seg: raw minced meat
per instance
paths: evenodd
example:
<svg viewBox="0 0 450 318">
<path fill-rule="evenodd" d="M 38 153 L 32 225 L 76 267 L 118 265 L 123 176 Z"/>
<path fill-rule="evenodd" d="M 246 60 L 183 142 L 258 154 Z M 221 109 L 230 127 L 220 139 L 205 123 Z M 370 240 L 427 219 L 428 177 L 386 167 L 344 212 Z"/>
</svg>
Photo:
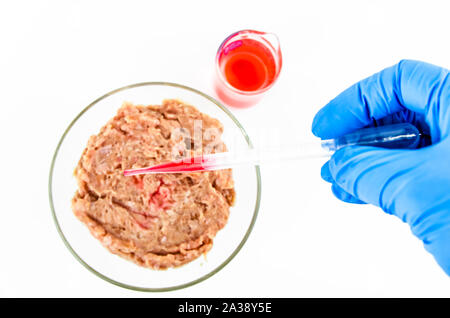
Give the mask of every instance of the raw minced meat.
<svg viewBox="0 0 450 318">
<path fill-rule="evenodd" d="M 216 233 L 226 225 L 229 214 L 229 208 L 233 205 L 235 194 L 231 169 L 218 171 L 170 174 L 150 174 L 128 177 L 123 176 L 124 169 L 140 168 L 166 162 L 172 161 L 175 154 L 181 157 L 200 154 L 208 150 L 209 153 L 226 151 L 226 147 L 220 138 L 223 128 L 220 122 L 200 112 L 194 107 L 177 100 L 166 100 L 160 105 L 141 106 L 125 102 L 116 115 L 98 133 L 90 138 L 75 170 L 75 175 L 78 182 L 78 189 L 72 201 L 73 212 L 89 229 L 92 234 L 107 248 L 113 253 L 133 261 L 137 264 L 155 269 L 162 269 L 179 266 L 191 261 L 210 250 Z M 201 134 L 196 130 L 196 121 L 201 121 Z"/>
</svg>

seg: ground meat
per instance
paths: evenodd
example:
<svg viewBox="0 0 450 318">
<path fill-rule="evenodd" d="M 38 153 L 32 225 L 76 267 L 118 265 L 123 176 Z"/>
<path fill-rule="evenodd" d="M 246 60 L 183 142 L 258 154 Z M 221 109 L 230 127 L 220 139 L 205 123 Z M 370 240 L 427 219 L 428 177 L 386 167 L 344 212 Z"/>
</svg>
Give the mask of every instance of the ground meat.
<svg viewBox="0 0 450 318">
<path fill-rule="evenodd" d="M 128 177 L 123 176 L 124 169 L 139 168 L 171 161 L 177 156 L 181 158 L 185 156 L 211 152 L 227 151 L 220 138 L 223 128 L 220 122 L 177 100 L 166 100 L 160 105 L 143 106 L 126 103 L 118 110 L 117 115 L 101 128 L 99 134 L 91 137 L 75 170 L 75 176 L 78 182 L 78 189 L 72 201 L 73 212 L 89 229 L 100 242 L 113 253 L 133 261 L 137 264 L 155 269 L 163 269 L 179 266 L 191 261 L 210 250 L 216 233 L 225 226 L 235 196 L 233 179 L 231 170 L 189 173 L 167 174 L 151 174 Z"/>
</svg>

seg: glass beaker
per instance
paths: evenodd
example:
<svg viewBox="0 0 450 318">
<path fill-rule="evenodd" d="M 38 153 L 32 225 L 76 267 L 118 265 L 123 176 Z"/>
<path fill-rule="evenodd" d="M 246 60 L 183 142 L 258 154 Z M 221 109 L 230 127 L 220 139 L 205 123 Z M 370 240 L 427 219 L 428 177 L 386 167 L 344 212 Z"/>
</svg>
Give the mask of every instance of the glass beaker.
<svg viewBox="0 0 450 318">
<path fill-rule="evenodd" d="M 274 84 L 278 77 L 281 70 L 282 62 L 282 57 L 278 38 L 275 34 L 262 32 L 253 30 L 242 30 L 228 36 L 222 43 L 219 48 L 216 55 L 216 71 L 214 84 L 214 88 L 218 98 L 226 104 L 233 107 L 244 108 L 253 105 L 259 101 L 264 93 Z"/>
</svg>

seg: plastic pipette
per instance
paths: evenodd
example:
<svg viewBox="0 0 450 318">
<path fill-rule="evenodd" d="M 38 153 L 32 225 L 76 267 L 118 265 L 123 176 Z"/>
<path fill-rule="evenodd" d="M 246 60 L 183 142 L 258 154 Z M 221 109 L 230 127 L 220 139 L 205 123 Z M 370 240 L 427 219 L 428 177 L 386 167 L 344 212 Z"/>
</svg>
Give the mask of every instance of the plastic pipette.
<svg viewBox="0 0 450 318">
<path fill-rule="evenodd" d="M 248 164 L 257 165 L 288 160 L 297 160 L 322 157 L 329 157 L 337 150 L 343 147 L 353 145 L 371 146 L 395 149 L 414 149 L 419 145 L 420 137 L 420 133 L 415 126 L 408 123 L 402 123 L 390 125 L 366 128 L 361 129 L 335 139 L 324 140 L 316 143 L 304 143 L 287 148 L 277 149 L 247 149 L 237 152 L 229 152 L 210 154 L 182 159 L 180 160 L 156 165 L 144 168 L 124 170 L 124 175 L 128 176 L 153 173 L 176 173 L 185 172 L 208 171 L 226 169 Z"/>
</svg>

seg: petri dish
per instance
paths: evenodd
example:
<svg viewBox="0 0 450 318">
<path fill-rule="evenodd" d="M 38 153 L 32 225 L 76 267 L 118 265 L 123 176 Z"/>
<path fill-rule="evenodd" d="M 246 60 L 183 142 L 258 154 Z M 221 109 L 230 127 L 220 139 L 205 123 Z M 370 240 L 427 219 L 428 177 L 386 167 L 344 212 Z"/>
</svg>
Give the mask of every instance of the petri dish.
<svg viewBox="0 0 450 318">
<path fill-rule="evenodd" d="M 230 208 L 230 214 L 227 225 L 216 235 L 212 249 L 208 253 L 181 267 L 164 270 L 157 270 L 141 267 L 132 262 L 111 253 L 96 239 L 90 234 L 87 227 L 76 218 L 71 209 L 71 200 L 77 188 L 77 184 L 73 172 L 90 136 L 98 133 L 100 129 L 117 111 L 124 101 L 140 104 L 160 104 L 164 99 L 175 98 L 194 106 L 200 111 L 219 120 L 224 126 L 223 139 L 229 150 L 236 149 L 252 148 L 252 144 L 245 130 L 232 113 L 213 98 L 195 89 L 179 84 L 164 82 L 144 82 L 130 85 L 116 89 L 96 99 L 82 110 L 72 121 L 63 133 L 58 143 L 51 162 L 48 187 L 50 208 L 59 235 L 70 252 L 84 267 L 102 279 L 118 286 L 138 291 L 157 292 L 169 291 L 187 287 L 205 280 L 223 269 L 240 251 L 249 237 L 257 217 L 260 203 L 261 189 L 260 171 L 258 166 L 239 167 L 233 170 L 236 194 L 236 201 L 234 206 Z"/>
</svg>

